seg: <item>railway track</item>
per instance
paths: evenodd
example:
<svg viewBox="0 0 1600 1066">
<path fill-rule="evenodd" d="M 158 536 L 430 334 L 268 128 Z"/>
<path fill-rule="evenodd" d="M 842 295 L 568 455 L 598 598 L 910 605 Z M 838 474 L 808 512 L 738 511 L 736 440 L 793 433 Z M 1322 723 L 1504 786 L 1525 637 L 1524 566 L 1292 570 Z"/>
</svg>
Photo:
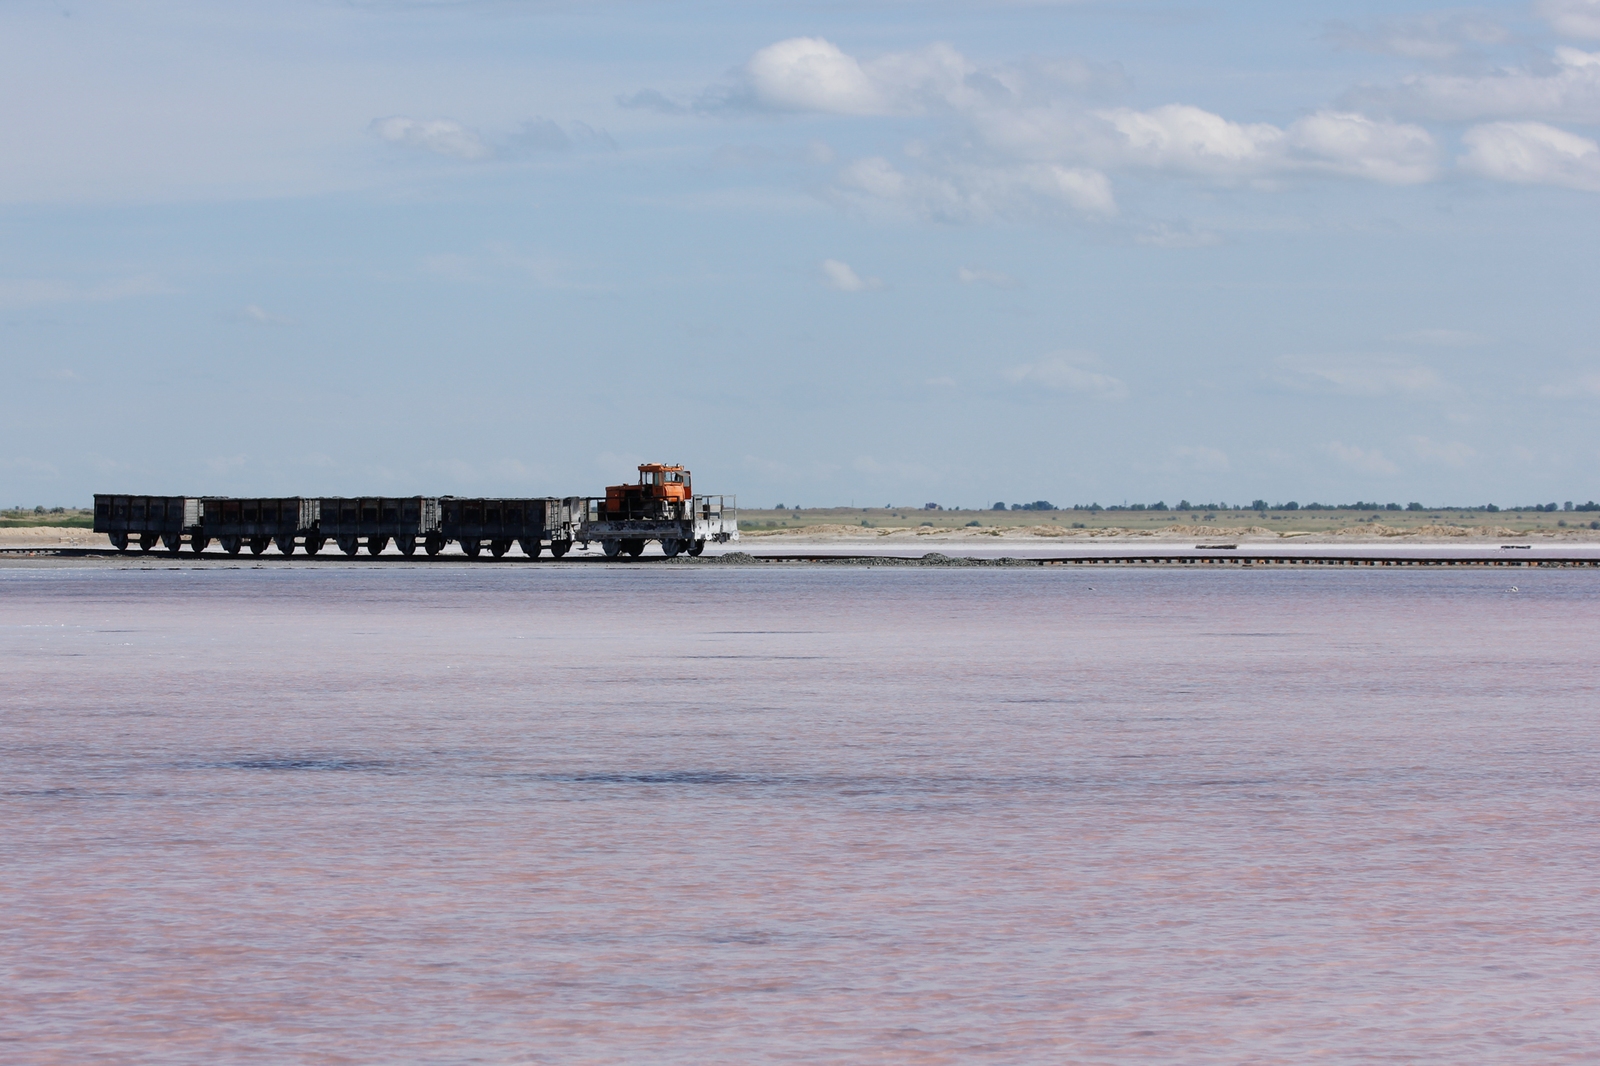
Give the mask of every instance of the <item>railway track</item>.
<svg viewBox="0 0 1600 1066">
<path fill-rule="evenodd" d="M 938 555 L 914 556 L 809 552 L 805 553 L 748 555 L 739 552 L 738 565 L 792 564 L 907 566 L 1105 566 L 1184 567 L 1206 569 L 1273 567 L 1453 567 L 1600 568 L 1600 552 L 1592 557 L 1415 556 L 1319 554 L 1304 551 L 1291 554 L 1255 551 L 1226 555 L 1196 555 L 1185 552 L 1146 552 L 1133 555 L 1087 554 L 1030 557 L 970 558 Z M 166 551 L 122 552 L 111 548 L 43 547 L 0 547 L 0 558 L 46 557 L 158 562 L 249 562 L 256 565 L 435 565 L 550 565 L 557 560 L 509 554 L 500 558 L 454 554 L 436 556 L 391 554 L 377 556 L 250 554 L 234 555 L 221 551 L 171 553 Z M 621 560 L 594 554 L 568 556 L 562 563 L 669 563 L 663 555 Z M 721 555 L 708 555 L 696 561 L 681 557 L 670 561 L 677 565 L 728 565 Z"/>
</svg>

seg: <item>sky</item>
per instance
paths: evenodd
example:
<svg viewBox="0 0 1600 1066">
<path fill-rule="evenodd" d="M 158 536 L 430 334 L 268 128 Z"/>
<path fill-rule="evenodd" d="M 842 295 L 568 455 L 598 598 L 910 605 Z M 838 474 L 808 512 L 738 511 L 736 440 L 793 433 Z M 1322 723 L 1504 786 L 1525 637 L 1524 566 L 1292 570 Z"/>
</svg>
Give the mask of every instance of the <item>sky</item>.
<svg viewBox="0 0 1600 1066">
<path fill-rule="evenodd" d="M 1600 0 L 1442 8 L 1420 3 L 917 0 L 670 2 L 663 0 L 13 2 L 0 6 L 0 98 L 7 134 L 0 179 L 0 505 L 84 505 L 95 492 L 201 495 L 595 495 L 645 462 L 685 463 L 699 492 L 736 494 L 744 507 L 1284 500 L 1519 504 L 1599 498 Z"/>
</svg>

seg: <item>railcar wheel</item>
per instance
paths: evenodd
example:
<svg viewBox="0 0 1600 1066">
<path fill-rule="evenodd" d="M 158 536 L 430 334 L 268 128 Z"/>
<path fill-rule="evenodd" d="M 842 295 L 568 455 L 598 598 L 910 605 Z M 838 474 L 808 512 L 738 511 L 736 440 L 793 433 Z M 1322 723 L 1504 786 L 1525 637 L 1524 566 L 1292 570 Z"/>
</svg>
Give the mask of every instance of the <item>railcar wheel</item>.
<svg viewBox="0 0 1600 1066">
<path fill-rule="evenodd" d="M 295 548 L 295 542 L 293 534 L 289 535 L 281 535 L 274 538 L 279 551 L 285 556 L 291 556 Z"/>
<path fill-rule="evenodd" d="M 690 556 L 697 557 L 702 554 L 706 543 L 705 539 L 701 538 L 693 541 L 688 549 Z"/>
<path fill-rule="evenodd" d="M 622 547 L 622 542 L 615 540 L 606 540 L 602 542 L 602 551 L 607 558 L 615 558 L 621 553 Z"/>
<path fill-rule="evenodd" d="M 325 538 L 314 536 L 308 536 L 305 540 L 304 547 L 308 556 L 316 556 L 321 550 L 325 544 Z"/>
<path fill-rule="evenodd" d="M 388 544 L 390 538 L 386 536 L 375 536 L 368 538 L 368 550 L 370 555 L 375 556 L 379 555 L 384 551 Z"/>
<path fill-rule="evenodd" d="M 125 532 L 112 532 L 108 534 L 109 541 L 115 549 L 119 551 L 126 551 L 129 544 L 129 538 Z"/>
<path fill-rule="evenodd" d="M 196 554 L 204 552 L 209 543 L 211 538 L 203 535 L 196 534 L 191 536 L 191 547 Z"/>
<path fill-rule="evenodd" d="M 403 536 L 396 538 L 396 545 L 401 554 L 406 557 L 410 557 L 414 555 L 417 547 L 415 536 Z"/>
<path fill-rule="evenodd" d="M 177 554 L 180 550 L 182 545 L 181 533 L 169 533 L 161 535 L 162 544 L 169 553 Z"/>
<path fill-rule="evenodd" d="M 477 558 L 481 550 L 481 543 L 478 539 L 468 538 L 460 541 L 463 552 L 470 558 Z"/>
<path fill-rule="evenodd" d="M 434 536 L 429 536 L 425 541 L 424 548 L 428 557 L 434 557 L 439 555 L 445 546 L 445 542 L 443 538 Z"/>
<path fill-rule="evenodd" d="M 572 542 L 569 540 L 553 540 L 550 546 L 551 555 L 558 559 L 564 557 L 572 547 Z"/>
<path fill-rule="evenodd" d="M 154 548 L 158 540 L 157 535 L 153 533 L 141 533 L 139 536 L 139 546 L 141 551 L 148 552 Z"/>
<path fill-rule="evenodd" d="M 668 558 L 672 558 L 678 555 L 682 549 L 682 542 L 676 539 L 669 538 L 661 540 L 661 546 L 664 556 Z"/>
<path fill-rule="evenodd" d="M 228 555 L 233 556 L 238 554 L 241 549 L 243 543 L 241 537 L 233 535 L 226 535 L 218 538 L 219 545 Z"/>
<path fill-rule="evenodd" d="M 355 556 L 359 549 L 359 540 L 356 536 L 350 535 L 341 535 L 335 538 L 338 546 L 341 551 L 348 556 Z"/>
<path fill-rule="evenodd" d="M 258 556 L 264 553 L 271 541 L 271 537 L 254 537 L 250 539 L 250 547 L 252 554 Z"/>
<path fill-rule="evenodd" d="M 644 550 L 645 540 L 641 538 L 630 538 L 622 542 L 622 548 L 629 556 L 636 557 L 640 556 Z"/>
<path fill-rule="evenodd" d="M 520 546 L 524 552 L 530 559 L 534 559 L 540 556 L 542 549 L 542 544 L 540 540 L 536 538 L 524 538 L 519 541 Z"/>
<path fill-rule="evenodd" d="M 492 555 L 497 559 L 502 558 L 509 550 L 512 542 L 503 540 L 495 540 L 490 543 L 490 550 Z"/>
</svg>

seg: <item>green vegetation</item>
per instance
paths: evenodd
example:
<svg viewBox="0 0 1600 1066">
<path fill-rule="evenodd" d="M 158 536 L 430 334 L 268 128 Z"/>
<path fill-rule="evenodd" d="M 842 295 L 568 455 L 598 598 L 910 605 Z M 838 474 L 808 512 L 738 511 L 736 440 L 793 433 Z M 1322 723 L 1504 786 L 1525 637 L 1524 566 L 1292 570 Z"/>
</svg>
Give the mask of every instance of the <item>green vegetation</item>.
<svg viewBox="0 0 1600 1066">
<path fill-rule="evenodd" d="M 19 507 L 0 511 L 0 528 L 38 527 L 42 526 L 84 528 L 93 528 L 93 511 L 88 509 L 37 506 L 30 508 Z"/>
</svg>

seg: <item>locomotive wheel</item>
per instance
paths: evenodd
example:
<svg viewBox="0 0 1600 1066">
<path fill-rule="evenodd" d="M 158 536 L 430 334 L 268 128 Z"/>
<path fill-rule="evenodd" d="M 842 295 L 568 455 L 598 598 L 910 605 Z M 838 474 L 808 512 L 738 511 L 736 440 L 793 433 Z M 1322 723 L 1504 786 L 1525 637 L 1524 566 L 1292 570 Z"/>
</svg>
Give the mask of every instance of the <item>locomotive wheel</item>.
<svg viewBox="0 0 1600 1066">
<path fill-rule="evenodd" d="M 281 554 L 288 556 L 292 555 L 295 547 L 295 543 L 293 535 L 280 535 L 274 539 Z"/>
<path fill-rule="evenodd" d="M 470 558 L 477 558 L 480 553 L 481 547 L 481 542 L 476 539 L 469 539 L 460 541 L 463 552 Z"/>
<path fill-rule="evenodd" d="M 669 539 L 661 540 L 661 546 L 664 556 L 668 558 L 672 558 L 678 555 L 682 549 L 682 542 L 676 539 Z"/>
<path fill-rule="evenodd" d="M 694 557 L 700 556 L 704 549 L 706 541 L 703 538 L 694 540 L 688 549 L 690 555 Z"/>
<path fill-rule="evenodd" d="M 271 537 L 254 537 L 250 539 L 250 548 L 253 555 L 260 555 L 264 553 L 271 541 Z"/>
<path fill-rule="evenodd" d="M 340 550 L 344 552 L 347 556 L 355 556 L 359 549 L 359 541 L 357 537 L 352 535 L 343 535 L 336 537 L 336 542 Z"/>
<path fill-rule="evenodd" d="M 414 536 L 396 537 L 396 546 L 403 556 L 410 557 L 414 555 L 417 547 L 416 541 Z"/>
<path fill-rule="evenodd" d="M 622 542 L 622 548 L 629 556 L 636 557 L 640 556 L 644 550 L 645 540 L 640 538 L 630 538 Z"/>
<path fill-rule="evenodd" d="M 520 546 L 526 555 L 531 559 L 538 558 L 542 550 L 542 544 L 540 540 L 535 538 L 524 538 L 519 541 Z"/>
<path fill-rule="evenodd" d="M 550 546 L 550 550 L 553 557 L 557 558 L 561 558 L 565 556 L 572 546 L 572 542 L 568 540 L 553 540 Z"/>
<path fill-rule="evenodd" d="M 375 556 L 380 555 L 386 548 L 390 538 L 385 536 L 368 537 L 368 550 L 370 555 Z"/>
<path fill-rule="evenodd" d="M 607 540 L 602 542 L 602 548 L 604 555 L 608 558 L 615 558 L 620 554 L 622 547 L 622 543 L 616 540 Z"/>
<path fill-rule="evenodd" d="M 430 557 L 438 556 L 442 551 L 445 545 L 445 541 L 442 538 L 431 536 L 426 539 L 424 547 L 426 554 Z"/>
<path fill-rule="evenodd" d="M 512 542 L 503 540 L 495 540 L 490 543 L 490 550 L 494 558 L 498 559 L 503 557 L 510 548 Z"/>
</svg>

